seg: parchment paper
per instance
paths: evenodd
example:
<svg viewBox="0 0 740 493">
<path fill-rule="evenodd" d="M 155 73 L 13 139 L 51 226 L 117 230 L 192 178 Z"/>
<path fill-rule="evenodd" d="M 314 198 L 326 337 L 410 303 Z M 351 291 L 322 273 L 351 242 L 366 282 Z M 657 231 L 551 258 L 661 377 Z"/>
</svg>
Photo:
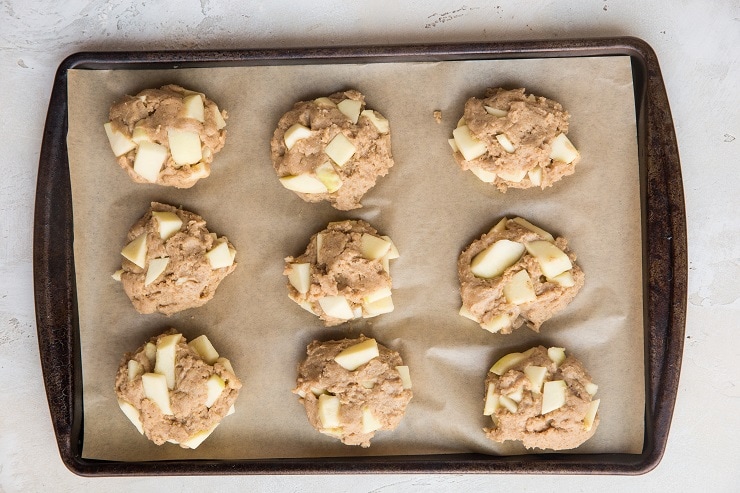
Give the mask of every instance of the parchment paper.
<svg viewBox="0 0 740 493">
<path fill-rule="evenodd" d="M 491 423 L 483 414 L 484 380 L 492 363 L 504 354 L 539 344 L 563 346 L 583 362 L 599 386 L 601 424 L 595 436 L 577 450 L 586 453 L 609 452 L 639 453 L 643 447 L 644 389 L 640 210 L 636 129 L 630 59 L 626 57 L 294 66 L 133 71 L 69 70 L 69 150 L 74 212 L 75 252 L 84 390 L 84 457 L 111 460 L 150 460 L 184 458 L 262 458 L 479 452 L 489 454 L 527 453 L 519 443 L 498 444 L 486 439 L 481 429 Z M 395 166 L 363 200 L 364 209 L 340 213 L 326 204 L 306 204 L 279 184 L 270 162 L 269 141 L 279 117 L 296 102 L 354 87 L 366 95 L 368 105 L 390 119 Z M 523 327 L 511 335 L 492 335 L 457 314 L 460 303 L 456 266 L 459 251 L 505 216 L 520 215 L 553 233 L 567 237 L 586 275 L 586 286 L 567 309 L 544 324 L 541 335 Z M 168 444 L 158 447 L 139 434 L 119 410 L 113 390 L 115 373 L 123 355 L 172 325 L 191 339 L 205 332 L 222 355 L 229 358 L 244 384 L 236 409 L 196 451 Z M 572 115 L 569 137 L 583 154 L 576 173 L 549 189 L 499 192 L 456 166 L 447 143 L 466 99 L 494 86 L 517 87 L 558 100 Z M 377 434 L 368 450 L 347 446 L 312 429 L 293 389 L 298 365 L 310 340 L 356 336 L 362 332 L 399 351 L 411 370 L 414 396 L 399 429 Z M 168 83 L 202 91 L 229 112 L 227 144 L 215 160 L 211 176 L 187 191 L 133 183 L 115 161 L 103 130 L 110 106 L 122 96 Z M 169 317 L 138 314 L 111 273 L 119 268 L 127 230 L 155 200 L 181 206 L 204 216 L 211 231 L 227 235 L 238 250 L 236 271 L 221 284 L 214 299 L 203 307 Z M 361 217 L 392 238 L 402 254 L 392 265 L 395 312 L 329 330 L 288 298 L 282 258 L 302 253 L 310 235 L 322 229 L 328 221 Z M 443 111 L 440 125 L 432 118 L 433 110 Z"/>
</svg>

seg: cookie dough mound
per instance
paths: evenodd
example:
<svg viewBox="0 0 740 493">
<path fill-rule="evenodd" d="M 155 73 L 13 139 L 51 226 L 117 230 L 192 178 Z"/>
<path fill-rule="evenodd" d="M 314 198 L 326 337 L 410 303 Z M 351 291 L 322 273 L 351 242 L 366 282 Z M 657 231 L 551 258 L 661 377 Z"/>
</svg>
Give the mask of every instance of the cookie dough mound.
<svg viewBox="0 0 740 493">
<path fill-rule="evenodd" d="M 120 408 L 141 433 L 158 445 L 168 442 L 178 444 L 183 448 L 195 448 L 211 434 L 224 417 L 234 413 L 233 406 L 242 385 L 228 359 L 219 356 L 205 335 L 201 336 L 188 343 L 185 338 L 174 329 L 152 338 L 133 353 L 126 353 L 116 374 L 115 391 Z"/>
<path fill-rule="evenodd" d="M 509 188 L 549 187 L 563 177 L 574 173 L 576 165 L 580 159 L 579 153 L 567 138 L 569 114 L 557 102 L 541 97 L 525 94 L 525 89 L 506 90 L 501 88 L 489 88 L 484 99 L 470 98 L 465 105 L 464 114 L 453 133 L 453 138 L 449 140 L 455 159 L 463 170 L 470 170 L 481 180 L 494 185 L 504 193 Z"/>
<path fill-rule="evenodd" d="M 120 165 L 136 183 L 152 183 L 180 188 L 190 188 L 200 179 L 209 176 L 214 155 L 224 146 L 226 136 L 225 125 L 226 112 L 220 111 L 216 104 L 201 93 L 191 91 L 175 85 L 166 85 L 159 89 L 147 89 L 134 96 L 127 96 L 110 108 L 110 121 L 104 125 L 112 149 Z"/>
<path fill-rule="evenodd" d="M 411 384 L 408 367 L 404 366 L 399 353 L 380 345 L 374 340 L 361 335 L 358 339 L 348 339 L 324 342 L 314 341 L 307 348 L 307 359 L 299 366 L 297 384 L 293 392 L 300 396 L 300 401 L 305 407 L 310 424 L 319 432 L 338 438 L 345 444 L 367 447 L 377 430 L 393 430 L 398 426 L 412 397 Z"/>
<path fill-rule="evenodd" d="M 389 272 L 389 261 L 398 257 L 399 253 L 389 237 L 380 235 L 372 226 L 360 219 L 329 223 L 326 229 L 312 236 L 305 253 L 298 257 L 286 257 L 284 274 L 288 276 L 289 297 L 306 310 L 319 316 L 327 326 L 337 325 L 355 318 L 369 318 L 393 311 L 394 307 L 391 296 L 392 281 Z"/>
<path fill-rule="evenodd" d="M 280 119 L 271 141 L 271 152 L 273 164 L 282 185 L 293 191 L 306 202 L 317 202 L 327 200 L 338 210 L 349 210 L 361 207 L 360 201 L 366 192 L 375 185 L 377 178 L 386 175 L 394 163 L 391 152 L 390 129 L 388 120 L 376 111 L 365 109 L 364 95 L 354 89 L 309 101 L 299 102 Z"/>
<path fill-rule="evenodd" d="M 592 381 L 580 362 L 571 356 L 566 356 L 563 348 L 538 346 L 522 353 L 512 353 L 503 357 L 492 366 L 487 377 L 484 415 L 490 415 L 493 421 L 493 427 L 484 429 L 488 438 L 498 442 L 509 440 L 521 441 L 526 448 L 561 450 L 575 448 L 594 435 L 599 423 L 598 408 L 600 400 L 592 400 L 598 388 Z"/>
<path fill-rule="evenodd" d="M 225 236 L 218 237 L 215 233 L 210 233 L 203 218 L 193 213 L 164 204 L 153 202 L 150 209 L 128 232 L 128 243 L 121 252 L 124 258 L 121 270 L 113 275 L 120 280 L 124 289 L 137 311 L 143 314 L 158 312 L 167 315 L 202 305 L 212 299 L 220 282 L 236 268 L 235 258 L 236 250 Z"/>
<path fill-rule="evenodd" d="M 576 255 L 568 249 L 566 240 L 560 237 L 555 238 L 549 233 L 521 218 L 512 219 L 504 218 L 495 226 L 461 253 L 458 262 L 458 272 L 462 301 L 460 314 L 478 323 L 486 330 L 506 334 L 526 323 L 534 331 L 539 332 L 540 326 L 572 301 L 584 284 L 584 273 L 575 263 Z"/>
</svg>

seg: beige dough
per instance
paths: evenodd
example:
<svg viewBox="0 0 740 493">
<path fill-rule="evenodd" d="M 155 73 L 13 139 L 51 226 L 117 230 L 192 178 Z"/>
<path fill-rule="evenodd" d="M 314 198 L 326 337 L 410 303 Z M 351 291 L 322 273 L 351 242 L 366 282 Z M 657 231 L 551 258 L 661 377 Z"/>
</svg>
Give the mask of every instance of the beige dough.
<svg viewBox="0 0 740 493">
<path fill-rule="evenodd" d="M 600 402 L 592 399 L 598 387 L 594 385 L 580 362 L 571 356 L 567 356 L 559 365 L 548 356 L 548 349 L 540 345 L 520 354 L 519 361 L 511 366 L 505 365 L 502 371 L 490 371 L 486 380 L 486 402 L 484 414 L 492 413 L 493 427 L 484 429 L 488 438 L 498 442 L 510 440 L 521 441 L 526 448 L 561 450 L 575 448 L 594 435 L 599 423 L 599 417 L 596 413 L 591 424 L 586 417 L 590 410 L 594 414 Z M 563 381 L 565 385 L 565 400 L 561 407 L 541 415 L 543 398 L 548 391 L 546 382 L 541 388 L 537 388 L 524 370 L 528 367 L 545 368 L 544 382 Z M 496 370 L 497 363 L 491 368 Z"/>
<path fill-rule="evenodd" d="M 310 424 L 320 432 L 338 438 L 347 445 L 360 445 L 367 448 L 376 431 L 363 431 L 363 414 L 370 413 L 377 421 L 376 425 L 369 427 L 381 430 L 394 430 L 398 425 L 412 396 L 411 388 L 404 388 L 404 383 L 398 369 L 403 363 L 398 352 L 377 344 L 379 355 L 351 372 L 333 360 L 339 353 L 350 347 L 369 339 L 362 335 L 357 339 L 347 339 L 323 342 L 315 341 L 308 345 L 306 359 L 299 367 L 296 388 L 292 391 L 301 397 L 300 401 L 305 407 Z M 319 401 L 322 394 L 336 396 L 339 401 L 339 427 L 325 428 L 319 414 Z"/>
<path fill-rule="evenodd" d="M 319 316 L 326 326 L 337 325 L 354 318 L 370 318 L 393 310 L 391 295 L 392 280 L 389 271 L 389 262 L 399 255 L 390 238 L 381 236 L 370 224 L 359 219 L 329 223 L 326 229 L 312 236 L 304 253 L 298 257 L 286 257 L 285 275 L 289 277 L 289 297 L 309 312 Z M 301 264 L 308 269 L 307 282 L 303 289 L 299 290 L 300 284 L 293 279 Z M 365 250 L 367 239 L 385 249 L 374 254 Z M 331 310 L 330 306 L 334 306 L 337 310 L 344 309 L 345 315 Z M 384 255 L 376 257 L 379 252 Z"/>
<path fill-rule="evenodd" d="M 146 265 L 142 267 L 124 257 L 120 273 L 120 280 L 125 291 L 137 311 L 143 314 L 158 312 L 168 315 L 191 308 L 200 306 L 212 299 L 220 282 L 237 267 L 233 260 L 236 251 L 225 236 L 217 237 L 216 233 L 209 233 L 204 219 L 193 213 L 164 204 L 153 202 L 150 209 L 127 233 L 128 242 L 132 242 L 142 235 L 146 235 Z M 182 222 L 180 229 L 167 239 L 162 239 L 159 230 L 159 219 L 153 215 L 154 211 L 174 213 Z M 222 243 L 226 243 L 231 257 L 231 265 L 218 268 L 213 268 L 207 254 Z M 150 283 L 146 285 L 147 274 L 152 265 L 152 260 L 168 258 L 165 270 Z"/>
<path fill-rule="evenodd" d="M 394 163 L 392 156 L 390 134 L 387 120 L 378 112 L 365 109 L 364 95 L 353 89 L 310 101 L 299 102 L 280 119 L 271 141 L 271 154 L 274 167 L 279 178 L 305 175 L 314 181 L 318 179 L 330 184 L 329 188 L 308 193 L 292 188 L 305 202 L 329 201 L 337 210 L 349 210 L 361 207 L 360 201 L 366 192 L 375 185 L 377 178 L 386 175 Z M 346 163 L 338 163 L 327 155 L 327 147 L 341 133 L 356 149 Z M 310 135 L 300 139 L 289 149 L 286 144 L 286 131 L 296 124 L 300 124 L 310 131 Z M 357 101 L 361 112 L 355 124 L 341 109 L 345 100 Z"/>
<path fill-rule="evenodd" d="M 210 434 L 223 418 L 234 411 L 233 406 L 242 385 L 234 373 L 230 361 L 215 354 L 216 360 L 210 364 L 203 360 L 215 355 L 202 355 L 194 348 L 189 347 L 185 338 L 181 336 L 175 347 L 174 387 L 168 390 L 168 399 L 172 414 L 165 414 L 155 399 L 149 398 L 144 389 L 143 374 L 159 373 L 155 368 L 157 359 L 162 352 L 156 349 L 168 336 L 178 334 L 175 328 L 153 338 L 134 352 L 125 354 L 117 373 L 115 383 L 115 392 L 122 410 L 144 435 L 158 445 L 168 442 L 179 444 L 183 448 L 195 448 Z M 209 392 L 209 380 L 222 383 L 223 388 L 209 408 L 206 404 Z"/>
<path fill-rule="evenodd" d="M 552 144 L 558 135 L 568 133 L 569 114 L 557 102 L 541 97 L 525 94 L 525 89 L 506 90 L 501 88 L 488 88 L 483 99 L 471 98 L 466 102 L 463 117 L 457 127 L 466 125 L 474 139 L 485 144 L 485 153 L 468 161 L 452 142 L 454 157 L 463 170 L 471 170 L 483 181 L 491 183 L 504 193 L 509 188 L 523 188 L 538 187 L 545 189 L 563 177 L 573 173 L 580 156 L 569 162 L 551 158 Z M 507 151 L 497 135 L 505 135 L 513 146 L 513 152 Z M 499 116 L 494 110 L 505 112 L 505 116 Z M 486 106 L 492 109 L 487 111 Z"/>
<path fill-rule="evenodd" d="M 166 85 L 159 89 L 147 89 L 134 96 L 126 96 L 111 107 L 109 116 L 112 129 L 122 134 L 127 139 L 132 139 L 136 144 L 133 149 L 117 157 L 118 163 L 136 183 L 152 183 L 180 188 L 191 188 L 198 180 L 209 176 L 214 155 L 224 146 L 226 136 L 225 125 L 226 112 L 218 109 L 217 105 L 203 94 L 187 90 L 175 85 Z M 180 165 L 175 162 L 170 147 L 169 133 L 172 129 L 191 132 L 198 134 L 201 146 L 201 158 L 195 163 Z M 167 152 L 166 158 L 154 182 L 134 171 L 136 157 L 140 147 L 140 139 L 163 146 Z M 194 95 L 200 95 L 203 105 L 203 122 L 188 116 L 184 108 L 184 98 Z"/>
<path fill-rule="evenodd" d="M 574 298 L 584 284 L 584 273 L 575 263 L 576 255 L 568 249 L 566 240 L 562 237 L 554 238 L 547 233 L 521 218 L 509 219 L 503 218 L 497 225 L 461 253 L 458 262 L 458 273 L 463 307 L 459 313 L 477 322 L 486 330 L 506 334 L 526 323 L 534 331 L 539 332 L 540 326 L 558 312 L 564 309 Z M 572 268 L 562 275 L 549 280 L 543 273 L 542 266 L 538 258 L 522 248 L 523 252 L 522 256 L 506 268 L 502 274 L 492 278 L 477 277 L 470 268 L 476 256 L 500 240 L 506 240 L 524 245 L 530 242 L 546 240 L 553 244 L 569 258 Z M 505 288 L 515 276 L 525 276 L 519 272 L 524 270 L 528 276 L 534 296 L 533 300 L 521 303 L 507 299 Z"/>
</svg>

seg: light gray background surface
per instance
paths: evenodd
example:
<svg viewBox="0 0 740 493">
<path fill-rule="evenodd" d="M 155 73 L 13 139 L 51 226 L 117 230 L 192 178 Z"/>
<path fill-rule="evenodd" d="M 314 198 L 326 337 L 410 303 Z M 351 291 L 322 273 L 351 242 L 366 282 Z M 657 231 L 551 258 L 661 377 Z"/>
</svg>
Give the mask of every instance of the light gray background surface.
<svg viewBox="0 0 740 493">
<path fill-rule="evenodd" d="M 740 380 L 737 320 L 740 310 L 740 196 L 738 154 L 740 141 L 738 55 L 740 51 L 740 4 L 736 1 L 550 1 L 544 2 L 484 1 L 336 2 L 256 2 L 189 0 L 178 2 L 32 1 L 0 1 L 0 168 L 4 171 L 0 180 L 0 459 L 0 492 L 31 491 L 129 491 L 136 489 L 236 491 L 450 491 L 484 490 L 551 491 L 569 488 L 574 491 L 737 491 L 740 484 L 738 430 L 740 426 Z M 81 50 L 279 47 L 394 43 L 488 41 L 617 35 L 634 35 L 647 41 L 657 51 L 671 104 L 680 149 L 687 208 L 689 248 L 688 320 L 679 395 L 666 454 L 658 469 L 642 477 L 583 477 L 444 475 L 311 476 L 93 479 L 79 478 L 67 471 L 59 459 L 43 388 L 35 328 L 32 282 L 32 227 L 36 172 L 45 116 L 55 70 L 65 56 Z"/>
</svg>

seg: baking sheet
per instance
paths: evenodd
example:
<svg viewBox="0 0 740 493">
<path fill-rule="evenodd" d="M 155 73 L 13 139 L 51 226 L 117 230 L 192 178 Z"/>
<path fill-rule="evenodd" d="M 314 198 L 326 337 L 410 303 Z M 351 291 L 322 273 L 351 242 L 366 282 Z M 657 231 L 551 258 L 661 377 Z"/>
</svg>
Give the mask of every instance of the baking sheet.
<svg viewBox="0 0 740 493">
<path fill-rule="evenodd" d="M 482 415 L 483 384 L 488 367 L 501 355 L 537 344 L 562 345 L 582 360 L 599 386 L 601 424 L 595 436 L 576 451 L 640 453 L 644 431 L 644 384 L 639 180 L 632 77 L 629 57 L 584 58 L 341 65 L 276 66 L 145 71 L 69 70 L 69 154 L 75 222 L 75 255 L 84 389 L 84 457 L 119 461 L 189 458 L 262 458 L 479 452 L 493 454 L 527 453 L 519 444 L 489 442 L 480 430 L 491 421 Z M 353 87 L 366 94 L 368 107 L 381 111 L 391 122 L 395 166 L 363 201 L 364 209 L 339 213 L 326 204 L 306 204 L 278 184 L 269 160 L 269 140 L 277 120 L 297 100 L 310 98 Z M 586 286 L 567 310 L 545 324 L 541 336 L 523 328 L 508 336 L 489 334 L 456 313 L 460 303 L 455 264 L 460 250 L 492 226 L 503 215 L 521 215 L 548 230 L 568 238 L 586 275 Z M 178 328 L 190 339 L 205 332 L 224 356 L 231 359 L 245 386 L 237 402 L 237 414 L 225 419 L 214 434 L 195 451 L 168 445 L 157 447 L 137 433 L 118 408 L 113 391 L 114 374 L 123 354 L 170 325 Z M 550 189 L 500 193 L 456 166 L 446 142 L 469 96 L 480 96 L 488 86 L 520 87 L 560 101 L 572 115 L 569 136 L 584 156 L 577 172 Z M 292 389 L 298 365 L 310 340 L 354 336 L 362 332 L 400 351 L 414 379 L 414 398 L 398 430 L 378 433 L 370 450 L 348 447 L 311 429 Z M 102 127 L 110 105 L 123 95 L 173 82 L 203 92 L 229 112 L 227 144 L 214 163 L 212 175 L 187 191 L 133 184 L 114 161 Z M 238 249 L 238 269 L 223 282 L 215 298 L 203 307 L 172 316 L 138 315 L 110 273 L 120 267 L 120 252 L 129 226 L 145 212 L 152 199 L 181 206 L 204 216 L 211 230 L 228 236 Z M 309 237 L 331 220 L 361 217 L 392 238 L 403 255 L 391 264 L 396 310 L 391 314 L 329 330 L 287 298 L 282 257 L 302 253 Z M 443 114 L 442 124 L 435 123 L 431 113 L 439 108 Z"/>
</svg>

